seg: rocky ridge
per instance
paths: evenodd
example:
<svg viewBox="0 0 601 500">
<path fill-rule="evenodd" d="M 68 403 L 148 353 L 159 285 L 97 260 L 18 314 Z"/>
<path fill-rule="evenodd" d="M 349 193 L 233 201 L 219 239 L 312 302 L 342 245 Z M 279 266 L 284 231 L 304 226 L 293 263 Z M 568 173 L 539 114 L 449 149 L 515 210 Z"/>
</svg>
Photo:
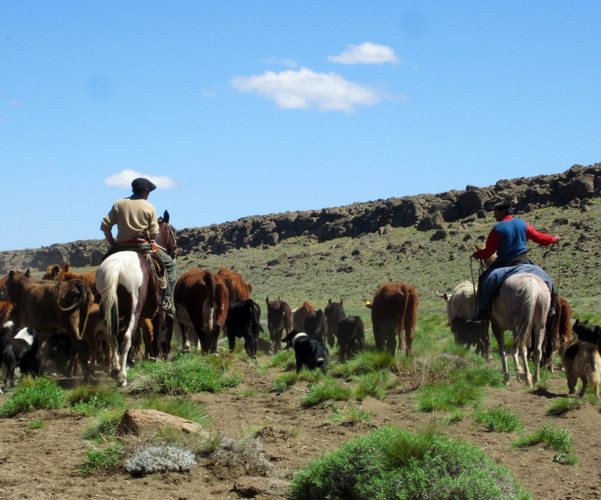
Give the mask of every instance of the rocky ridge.
<svg viewBox="0 0 601 500">
<path fill-rule="evenodd" d="M 454 190 L 437 194 L 424 194 L 357 203 L 351 205 L 315 210 L 287 212 L 262 216 L 245 217 L 236 221 L 195 228 L 188 228 L 176 231 L 176 238 L 182 254 L 223 254 L 232 249 L 276 245 L 283 239 L 301 236 L 311 236 L 322 241 L 374 232 L 383 231 L 388 227 L 415 227 L 421 231 L 434 231 L 432 239 L 443 238 L 446 225 L 450 222 L 473 217 L 483 217 L 499 199 L 511 199 L 517 212 L 525 213 L 544 206 L 568 206 L 586 208 L 586 200 L 601 195 L 601 162 L 588 166 L 574 165 L 563 173 L 499 181 L 492 186 L 484 187 L 467 186 L 465 190 Z M 97 266 L 108 247 L 104 240 L 81 240 L 69 243 L 55 244 L 43 248 L 0 252 L 0 275 L 11 269 L 26 269 L 44 270 L 51 264 L 70 262 L 73 267 Z"/>
</svg>

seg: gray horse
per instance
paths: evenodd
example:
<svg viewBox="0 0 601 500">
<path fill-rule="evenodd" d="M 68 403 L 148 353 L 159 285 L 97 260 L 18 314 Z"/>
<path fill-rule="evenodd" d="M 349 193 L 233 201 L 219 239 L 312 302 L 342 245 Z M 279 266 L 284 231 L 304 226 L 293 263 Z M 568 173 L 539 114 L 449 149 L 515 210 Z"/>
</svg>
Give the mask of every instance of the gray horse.
<svg viewBox="0 0 601 500">
<path fill-rule="evenodd" d="M 513 341 L 511 352 L 514 362 L 517 380 L 526 382 L 530 386 L 539 381 L 540 362 L 545 329 L 545 324 L 550 305 L 550 295 L 549 288 L 542 279 L 532 274 L 521 273 L 509 276 L 501 286 L 498 295 L 492 302 L 491 324 L 493 333 L 498 343 L 505 382 L 508 383 L 510 377 L 504 343 L 504 331 L 511 330 L 513 334 Z M 534 380 L 530 373 L 527 362 L 528 346 L 533 345 L 532 357 L 534 364 Z M 522 370 L 518 359 L 518 354 L 521 361 Z"/>
</svg>

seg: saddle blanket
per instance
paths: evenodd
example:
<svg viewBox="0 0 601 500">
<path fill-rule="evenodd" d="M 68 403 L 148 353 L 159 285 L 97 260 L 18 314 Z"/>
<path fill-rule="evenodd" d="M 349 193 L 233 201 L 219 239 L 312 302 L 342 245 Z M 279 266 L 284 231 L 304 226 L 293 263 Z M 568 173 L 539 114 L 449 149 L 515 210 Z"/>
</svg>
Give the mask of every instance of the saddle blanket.
<svg viewBox="0 0 601 500">
<path fill-rule="evenodd" d="M 533 264 L 521 264 L 514 266 L 497 268 L 490 272 L 482 284 L 483 289 L 487 291 L 487 296 L 494 297 L 503 283 L 508 277 L 516 274 L 523 273 L 534 274 L 543 280 L 548 287 L 550 292 L 552 293 L 553 284 L 549 275 L 541 268 Z"/>
</svg>

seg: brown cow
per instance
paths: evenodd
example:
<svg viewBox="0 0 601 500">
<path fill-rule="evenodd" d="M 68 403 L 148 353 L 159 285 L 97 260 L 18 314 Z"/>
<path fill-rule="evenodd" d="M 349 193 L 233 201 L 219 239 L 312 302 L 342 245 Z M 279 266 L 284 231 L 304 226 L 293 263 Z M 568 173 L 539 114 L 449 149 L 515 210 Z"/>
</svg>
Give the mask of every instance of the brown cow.
<svg viewBox="0 0 601 500">
<path fill-rule="evenodd" d="M 217 341 L 220 333 L 224 327 L 227 316 L 229 298 L 227 288 L 223 280 L 217 275 L 206 269 L 194 268 L 186 272 L 177 280 L 174 291 L 174 299 L 176 311 L 176 317 L 182 333 L 183 350 L 190 350 L 190 339 L 186 336 L 189 329 L 195 332 L 198 340 L 197 345 L 204 353 L 214 353 L 217 349 Z"/>
<path fill-rule="evenodd" d="M 2 326 L 9 318 L 14 306 L 10 300 L 5 286 L 5 282 L 6 278 L 2 277 L 0 280 L 0 326 Z"/>
<path fill-rule="evenodd" d="M 312 305 L 305 301 L 302 305 L 292 311 L 293 319 L 293 328 L 299 332 L 304 332 L 304 325 L 305 319 L 307 315 L 315 310 Z"/>
<path fill-rule="evenodd" d="M 252 290 L 252 285 L 246 282 L 240 274 L 230 269 L 224 267 L 220 267 L 217 272 L 217 274 L 223 281 L 228 289 L 229 303 L 230 305 L 236 302 L 246 300 L 250 298 L 250 294 Z"/>
<path fill-rule="evenodd" d="M 554 315 L 548 317 L 546 322 L 545 331 L 542 347 L 541 366 L 553 372 L 553 367 L 552 363 L 554 355 L 558 352 L 560 346 L 570 339 L 572 330 L 571 321 L 571 307 L 565 298 L 557 294 L 554 306 Z"/>
<path fill-rule="evenodd" d="M 267 316 L 268 328 L 272 345 L 273 352 L 277 352 L 281 349 L 282 331 L 287 335 L 292 331 L 292 312 L 289 304 L 283 301 L 279 297 L 275 300 L 271 301 L 266 296 L 267 312 Z"/>
<path fill-rule="evenodd" d="M 417 314 L 418 300 L 417 292 L 412 285 L 394 282 L 390 282 L 382 286 L 376 293 L 372 303 L 366 301 L 366 306 L 371 309 L 372 323 L 376 347 L 379 351 L 385 349 L 394 354 L 396 347 L 396 338 L 399 337 L 399 349 L 403 350 L 403 343 L 406 356 L 410 355 Z M 406 332 L 403 340 L 402 330 Z"/>
<path fill-rule="evenodd" d="M 67 282 L 56 282 L 40 281 L 32 279 L 28 269 L 25 273 L 17 271 L 10 271 L 6 280 L 6 289 L 11 300 L 15 305 L 15 324 L 17 328 L 30 326 L 38 333 L 40 344 L 55 332 L 67 333 L 71 341 L 71 350 L 69 364 L 69 374 L 73 375 L 76 358 L 80 348 L 81 337 L 85 329 L 89 310 L 93 302 L 93 296 L 88 286 L 80 280 L 71 280 Z"/>
<path fill-rule="evenodd" d="M 100 296 L 96 290 L 96 286 L 95 282 L 96 278 L 96 270 L 80 273 L 75 273 L 70 270 L 70 263 L 65 263 L 62 268 L 58 265 L 48 266 L 46 272 L 41 278 L 45 280 L 59 280 L 66 281 L 74 279 L 80 279 L 89 286 L 93 293 L 95 302 L 100 303 Z"/>
<path fill-rule="evenodd" d="M 103 361 L 103 367 L 107 374 L 110 374 L 113 342 L 111 337 L 108 333 L 101 314 L 99 305 L 95 303 L 90 307 L 85 329 L 82 336 L 82 345 L 80 351 L 80 361 L 84 375 L 88 373 L 93 374 L 97 363 L 101 358 Z"/>
</svg>

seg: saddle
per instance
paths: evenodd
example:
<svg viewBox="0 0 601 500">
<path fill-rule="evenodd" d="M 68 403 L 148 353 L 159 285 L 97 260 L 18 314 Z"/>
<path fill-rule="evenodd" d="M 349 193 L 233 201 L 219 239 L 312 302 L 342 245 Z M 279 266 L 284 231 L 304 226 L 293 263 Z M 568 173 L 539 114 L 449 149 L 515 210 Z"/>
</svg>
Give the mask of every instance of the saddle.
<svg viewBox="0 0 601 500">
<path fill-rule="evenodd" d="M 159 287 L 162 290 L 166 290 L 168 283 L 168 277 L 166 268 L 164 263 L 158 254 L 154 249 L 149 241 L 141 239 L 119 243 L 107 251 L 101 260 L 101 262 L 111 255 L 120 251 L 134 251 L 144 256 L 147 260 Z"/>
</svg>

